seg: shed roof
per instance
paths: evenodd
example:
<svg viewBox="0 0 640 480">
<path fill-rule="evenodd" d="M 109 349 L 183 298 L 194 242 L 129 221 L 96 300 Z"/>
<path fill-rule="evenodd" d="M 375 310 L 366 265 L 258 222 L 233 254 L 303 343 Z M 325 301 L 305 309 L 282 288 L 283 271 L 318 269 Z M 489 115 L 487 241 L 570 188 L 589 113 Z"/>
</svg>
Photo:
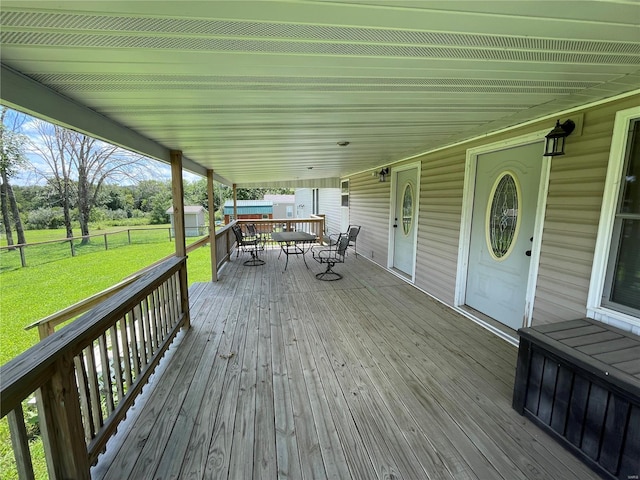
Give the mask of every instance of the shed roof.
<svg viewBox="0 0 640 480">
<path fill-rule="evenodd" d="M 201 212 L 205 212 L 207 211 L 204 207 L 200 205 L 195 205 L 197 206 L 184 206 L 184 213 L 187 214 L 197 214 Z M 166 210 L 167 214 L 171 215 L 174 213 L 174 209 L 172 205 L 170 208 Z"/>
<path fill-rule="evenodd" d="M 259 214 L 268 214 L 273 213 L 273 202 L 265 200 L 238 200 L 237 205 L 238 215 Z M 233 200 L 227 200 L 224 205 L 224 214 L 227 215 L 233 214 Z"/>
</svg>

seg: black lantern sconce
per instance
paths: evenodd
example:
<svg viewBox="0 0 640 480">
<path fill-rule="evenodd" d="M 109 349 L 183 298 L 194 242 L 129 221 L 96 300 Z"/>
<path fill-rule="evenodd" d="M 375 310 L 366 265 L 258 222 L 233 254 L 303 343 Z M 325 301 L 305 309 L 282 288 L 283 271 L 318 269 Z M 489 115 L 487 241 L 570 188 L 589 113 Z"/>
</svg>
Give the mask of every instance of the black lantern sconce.
<svg viewBox="0 0 640 480">
<path fill-rule="evenodd" d="M 381 182 L 385 182 L 386 181 L 386 177 L 389 173 L 389 167 L 383 167 L 378 174 L 380 183 Z"/>
<path fill-rule="evenodd" d="M 565 140 L 574 130 L 576 125 L 572 120 L 568 119 L 562 125 L 558 119 L 555 128 L 545 136 L 546 140 L 544 156 L 557 156 L 564 155 Z"/>
</svg>

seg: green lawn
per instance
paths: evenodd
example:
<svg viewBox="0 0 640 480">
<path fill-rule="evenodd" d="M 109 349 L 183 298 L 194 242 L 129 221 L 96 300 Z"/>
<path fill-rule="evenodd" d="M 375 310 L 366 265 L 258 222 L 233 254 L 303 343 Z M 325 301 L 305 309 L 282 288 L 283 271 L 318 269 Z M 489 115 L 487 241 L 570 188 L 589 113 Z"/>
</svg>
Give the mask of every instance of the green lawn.
<svg viewBox="0 0 640 480">
<path fill-rule="evenodd" d="M 0 255 L 0 364 L 3 364 L 32 346 L 38 341 L 37 330 L 24 331 L 24 327 L 119 282 L 133 273 L 172 253 L 175 249 L 174 244 L 168 241 L 167 235 L 155 243 L 126 244 L 105 251 L 104 246 L 93 248 L 75 257 L 68 255 L 54 259 L 51 253 L 49 260 L 33 266 L 4 269 L 2 262 L 8 257 Z M 211 281 L 210 248 L 201 248 L 188 255 L 189 283 Z M 5 479 L 17 479 L 6 420 L 0 421 L 0 478 Z M 47 478 L 40 445 L 36 442 L 32 448 L 37 471 L 37 478 Z M 29 231 L 28 241 L 44 241 L 50 231 Z M 41 252 L 44 259 L 47 252 Z"/>
</svg>

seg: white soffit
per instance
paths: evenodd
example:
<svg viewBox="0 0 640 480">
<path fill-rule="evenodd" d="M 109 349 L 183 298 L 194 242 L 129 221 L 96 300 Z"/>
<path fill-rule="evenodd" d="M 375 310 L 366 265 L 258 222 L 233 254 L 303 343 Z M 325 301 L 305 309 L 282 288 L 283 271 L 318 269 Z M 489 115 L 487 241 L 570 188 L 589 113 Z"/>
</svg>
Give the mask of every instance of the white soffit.
<svg viewBox="0 0 640 480">
<path fill-rule="evenodd" d="M 201 173 L 208 167 L 224 180 L 239 184 L 318 184 L 482 134 L 636 89 L 640 86 L 640 7 L 638 3 L 598 1 L 544 2 L 537 1 L 487 2 L 376 1 L 326 2 L 215 1 L 211 2 L 95 1 L 2 1 L 0 14 L 3 73 L 0 95 L 4 103 L 86 131 L 166 161 L 169 148 L 183 151 L 189 169 Z M 5 82 L 5 73 L 13 71 L 39 95 L 25 95 L 20 81 Z M 336 146 L 342 139 L 351 142 L 347 148 Z"/>
</svg>

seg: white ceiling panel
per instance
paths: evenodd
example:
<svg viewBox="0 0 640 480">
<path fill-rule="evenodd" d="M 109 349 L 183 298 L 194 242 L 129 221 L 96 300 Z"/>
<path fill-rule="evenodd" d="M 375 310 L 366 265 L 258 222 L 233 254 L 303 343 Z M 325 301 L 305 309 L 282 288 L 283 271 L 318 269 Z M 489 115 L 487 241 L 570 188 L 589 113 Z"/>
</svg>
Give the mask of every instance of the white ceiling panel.
<svg viewBox="0 0 640 480">
<path fill-rule="evenodd" d="M 640 88 L 640 5 L 630 1 L 466 1 L 444 2 L 398 0 L 273 2 L 269 1 L 3 1 L 0 5 L 0 38 L 3 72 L 0 96 L 5 103 L 167 161 L 169 149 L 183 150 L 189 169 L 200 173 L 213 168 L 220 180 L 240 184 L 320 184 L 468 138 Z M 351 142 L 346 148 L 336 146 L 342 139 Z"/>
</svg>

